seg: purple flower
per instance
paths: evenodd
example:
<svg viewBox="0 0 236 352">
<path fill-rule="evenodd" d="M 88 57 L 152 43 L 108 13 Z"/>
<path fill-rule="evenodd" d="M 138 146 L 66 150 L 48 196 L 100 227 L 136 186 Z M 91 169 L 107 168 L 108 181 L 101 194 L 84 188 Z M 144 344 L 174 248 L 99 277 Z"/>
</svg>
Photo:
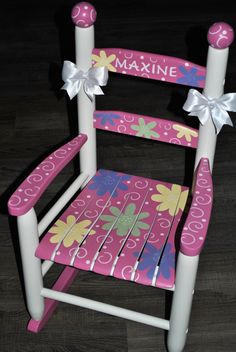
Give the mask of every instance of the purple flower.
<svg viewBox="0 0 236 352">
<path fill-rule="evenodd" d="M 175 268 L 175 253 L 171 253 L 172 245 L 169 243 L 166 244 L 163 255 L 161 259 L 161 262 L 159 263 L 161 255 L 161 249 L 158 249 L 149 243 L 147 243 L 145 247 L 144 251 L 140 259 L 137 269 L 142 271 L 148 269 L 147 274 L 146 274 L 148 278 L 152 280 L 156 269 L 157 265 L 161 265 L 159 267 L 157 278 L 161 275 L 166 279 L 169 279 L 171 274 L 171 268 Z M 132 254 L 136 257 L 140 256 L 138 252 L 135 252 Z"/>
<path fill-rule="evenodd" d="M 205 80 L 205 76 L 203 75 L 197 75 L 198 71 L 198 69 L 194 67 L 188 70 L 183 66 L 179 66 L 178 68 L 183 75 L 183 76 L 177 79 L 178 84 L 179 83 L 198 87 L 199 85 L 199 81 Z"/>
<path fill-rule="evenodd" d="M 92 179 L 93 183 L 89 185 L 89 187 L 88 188 L 92 190 L 96 190 L 96 194 L 99 196 L 104 196 L 107 192 L 111 194 L 113 193 L 112 197 L 116 197 L 118 194 L 117 190 L 127 190 L 128 186 L 122 182 L 130 179 L 132 177 L 128 175 L 121 175 L 115 172 L 106 170 L 99 170 L 99 171 Z"/>
<path fill-rule="evenodd" d="M 159 260 L 161 252 L 161 249 L 158 249 L 149 243 L 146 243 L 146 245 L 143 253 L 141 257 L 141 260 L 138 265 L 137 269 L 142 271 L 148 269 L 147 273 L 147 277 L 152 280 L 153 276 L 154 276 L 155 270 Z M 138 257 L 139 255 L 140 254 L 136 252 L 135 251 L 134 256 Z"/>
<path fill-rule="evenodd" d="M 109 124 L 113 126 L 115 125 L 114 119 L 115 120 L 120 118 L 120 116 L 113 113 L 95 113 L 94 116 L 97 119 L 101 119 L 101 124 L 104 125 Z"/>
</svg>

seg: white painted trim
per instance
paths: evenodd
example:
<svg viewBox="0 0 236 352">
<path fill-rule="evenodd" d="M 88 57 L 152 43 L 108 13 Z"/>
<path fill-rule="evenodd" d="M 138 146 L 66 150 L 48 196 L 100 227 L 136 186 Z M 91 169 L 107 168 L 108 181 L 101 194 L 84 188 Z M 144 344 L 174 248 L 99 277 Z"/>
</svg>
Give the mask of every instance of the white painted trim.
<svg viewBox="0 0 236 352">
<path fill-rule="evenodd" d="M 52 266 L 53 266 L 54 262 L 48 260 L 44 260 L 42 264 L 42 273 L 43 277 L 45 276 L 48 271 L 49 271 Z"/>
<path fill-rule="evenodd" d="M 169 321 L 164 319 L 145 314 L 122 308 L 107 304 L 92 300 L 77 296 L 72 295 L 67 293 L 60 292 L 45 288 L 41 289 L 41 296 L 45 297 L 63 302 L 94 310 L 115 316 L 146 324 L 152 326 L 164 329 L 169 331 Z"/>
<path fill-rule="evenodd" d="M 17 217 L 17 221 L 20 247 L 22 263 L 26 295 L 27 305 L 30 314 L 33 319 L 37 320 L 41 319 L 44 311 L 44 300 L 40 293 L 43 286 L 42 272 L 41 265 L 41 260 L 35 257 L 35 252 L 39 244 L 38 226 L 37 218 L 34 209 L 34 207 L 25 214 Z"/>
<path fill-rule="evenodd" d="M 226 71 L 228 58 L 229 48 L 221 49 L 216 49 L 209 46 L 207 61 L 207 70 L 205 87 L 203 92 L 206 96 L 210 98 L 219 98 L 223 94 L 225 78 Z M 217 137 L 214 125 L 210 117 L 205 125 L 199 125 L 199 138 L 195 161 L 195 165 L 194 169 L 196 169 L 201 158 L 205 157 L 209 159 L 210 167 L 212 172 L 213 167 L 215 151 Z"/>
<path fill-rule="evenodd" d="M 78 118 L 79 132 L 87 135 L 88 139 L 82 150 L 80 152 L 80 168 L 81 172 L 88 172 L 91 177 L 96 173 L 97 166 L 96 143 L 96 130 L 93 126 L 93 114 L 95 110 L 95 97 L 92 103 L 85 93 L 83 89 L 80 89 L 77 97 L 78 111 Z M 77 68 L 83 70 L 81 71 L 87 72 L 92 65 L 92 60 L 91 55 L 94 48 L 94 26 L 86 28 L 81 28 L 77 26 L 75 28 L 75 38 L 76 58 L 76 62 Z"/>
<path fill-rule="evenodd" d="M 199 260 L 199 256 L 187 256 L 179 252 L 177 264 L 175 287 L 175 291 L 173 297 L 170 320 L 170 329 L 168 335 L 168 348 L 169 352 L 181 352 L 184 347 L 187 335 L 189 321 L 191 310 L 193 295 Z"/>
<path fill-rule="evenodd" d="M 72 197 L 78 190 L 84 182 L 85 182 L 89 175 L 85 173 L 83 173 L 78 176 L 63 194 L 58 200 L 45 215 L 41 220 L 38 225 L 38 229 L 39 235 L 40 237 L 42 234 L 58 214 Z"/>
</svg>

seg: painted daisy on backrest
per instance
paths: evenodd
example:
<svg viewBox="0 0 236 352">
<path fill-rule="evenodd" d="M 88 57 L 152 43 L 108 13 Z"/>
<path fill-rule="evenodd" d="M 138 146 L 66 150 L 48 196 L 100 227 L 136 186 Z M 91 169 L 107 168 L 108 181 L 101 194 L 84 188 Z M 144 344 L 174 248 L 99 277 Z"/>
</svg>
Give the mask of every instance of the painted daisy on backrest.
<svg viewBox="0 0 236 352">
<path fill-rule="evenodd" d="M 144 118 L 139 118 L 138 121 L 139 124 L 137 125 L 132 124 L 130 128 L 136 131 L 137 131 L 136 136 L 141 137 L 143 136 L 149 139 L 152 137 L 154 138 L 158 138 L 161 136 L 155 131 L 153 131 L 153 128 L 155 128 L 157 124 L 156 122 L 150 122 L 146 124 Z"/>
<path fill-rule="evenodd" d="M 94 114 L 94 118 L 96 119 L 100 119 L 101 125 L 105 125 L 109 124 L 113 126 L 115 125 L 116 120 L 120 118 L 119 115 L 113 114 L 115 113 L 101 113 L 95 112 Z"/>
<path fill-rule="evenodd" d="M 95 54 L 92 54 L 92 59 L 95 62 L 94 67 L 101 67 L 106 66 L 109 71 L 116 72 L 116 68 L 111 64 L 116 58 L 116 55 L 114 54 L 110 54 L 112 55 L 107 56 L 105 51 L 103 50 L 102 49 L 99 53 L 99 56 Z"/>
<path fill-rule="evenodd" d="M 205 76 L 203 75 L 197 75 L 199 71 L 198 70 L 198 69 L 193 67 L 189 69 L 187 69 L 183 66 L 179 66 L 178 68 L 179 70 L 183 75 L 183 76 L 177 79 L 177 82 L 182 84 L 186 84 L 192 86 L 199 87 L 199 81 L 201 81 L 205 80 Z"/>
<path fill-rule="evenodd" d="M 128 189 L 128 186 L 124 183 L 122 182 L 129 180 L 130 180 L 131 176 L 127 175 L 121 175 L 115 172 L 102 169 L 98 171 L 96 175 L 92 178 L 91 183 L 88 188 L 92 190 L 96 190 L 96 194 L 99 196 L 104 196 L 107 192 L 113 195 L 111 196 L 115 198 L 118 194 L 118 190 L 122 190 L 123 191 Z"/>
</svg>

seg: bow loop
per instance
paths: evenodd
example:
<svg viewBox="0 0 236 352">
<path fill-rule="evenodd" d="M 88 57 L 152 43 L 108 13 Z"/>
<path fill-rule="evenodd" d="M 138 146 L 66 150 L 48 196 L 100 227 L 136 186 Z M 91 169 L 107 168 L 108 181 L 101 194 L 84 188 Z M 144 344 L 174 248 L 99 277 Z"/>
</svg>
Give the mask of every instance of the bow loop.
<svg viewBox="0 0 236 352">
<path fill-rule="evenodd" d="M 86 72 L 81 71 L 83 70 L 78 70 L 75 64 L 69 61 L 64 61 L 62 73 L 62 78 L 65 83 L 61 89 L 66 90 L 71 100 L 75 95 L 77 95 L 82 86 L 83 86 L 84 91 L 91 101 L 93 101 L 94 95 L 102 95 L 104 94 L 100 86 L 104 86 L 107 84 L 108 76 L 108 71 L 106 67 L 91 68 Z"/>
<path fill-rule="evenodd" d="M 229 93 L 221 96 L 220 98 L 214 99 L 209 98 L 195 89 L 190 89 L 187 99 L 183 107 L 185 111 L 189 112 L 189 116 L 197 116 L 201 124 L 204 125 L 210 117 L 215 127 L 217 135 L 219 133 L 223 125 L 225 124 L 233 126 L 232 121 L 227 111 L 231 111 L 236 112 L 236 93 Z"/>
</svg>

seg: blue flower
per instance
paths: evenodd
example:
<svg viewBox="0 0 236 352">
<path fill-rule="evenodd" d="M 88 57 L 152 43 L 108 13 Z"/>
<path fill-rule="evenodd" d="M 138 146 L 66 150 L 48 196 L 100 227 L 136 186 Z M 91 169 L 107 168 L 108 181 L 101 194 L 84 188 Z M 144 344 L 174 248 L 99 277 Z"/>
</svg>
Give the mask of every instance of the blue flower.
<svg viewBox="0 0 236 352">
<path fill-rule="evenodd" d="M 159 277 L 161 274 L 165 279 L 169 279 L 171 275 L 171 269 L 174 269 L 175 267 L 175 254 L 173 251 L 171 254 L 172 246 L 170 243 L 167 243 L 165 247 L 165 248 L 160 265 L 157 277 Z"/>
<path fill-rule="evenodd" d="M 186 84 L 191 86 L 195 86 L 198 87 L 199 85 L 199 81 L 205 80 L 205 76 L 203 75 L 197 75 L 198 71 L 198 69 L 194 67 L 188 70 L 183 66 L 180 66 L 178 67 L 183 76 L 177 79 L 177 82 L 182 84 Z"/>
<path fill-rule="evenodd" d="M 95 113 L 94 116 L 96 119 L 101 118 L 101 124 L 104 125 L 105 125 L 109 123 L 110 125 L 114 126 L 115 124 L 114 120 L 120 118 L 120 116 L 113 113 Z"/>
<path fill-rule="evenodd" d="M 146 243 L 146 245 L 143 253 L 141 257 L 141 260 L 138 265 L 138 270 L 144 270 L 148 269 L 147 273 L 147 277 L 152 280 L 153 276 L 154 276 L 155 270 L 159 260 L 161 252 L 161 250 L 156 248 L 152 245 L 150 243 Z M 139 255 L 140 254 L 136 252 L 135 251 L 134 256 L 138 257 Z"/>
<path fill-rule="evenodd" d="M 122 175 L 122 176 L 115 172 L 106 170 L 100 170 L 92 179 L 93 183 L 89 185 L 89 187 L 88 188 L 92 190 L 96 190 L 96 194 L 99 196 L 104 196 L 107 192 L 111 194 L 114 191 L 112 196 L 115 197 L 118 195 L 117 189 L 124 190 L 128 190 L 128 186 L 122 182 L 128 180 L 132 177 L 128 175 Z M 115 192 L 114 190 L 116 188 Z"/>
<path fill-rule="evenodd" d="M 141 257 L 141 260 L 138 265 L 138 270 L 144 270 L 148 269 L 147 273 L 147 277 L 152 280 L 157 266 L 159 263 L 160 258 L 161 254 L 161 249 L 158 249 L 149 243 L 147 243 L 145 247 L 144 251 Z M 167 243 L 165 247 L 164 253 L 161 259 L 161 261 L 158 272 L 157 279 L 161 274 L 165 279 L 169 279 L 171 274 L 171 268 L 175 268 L 175 253 L 171 253 L 171 249 L 172 247 L 170 243 Z M 132 254 L 136 257 L 140 256 L 138 252 L 135 252 Z"/>
</svg>

